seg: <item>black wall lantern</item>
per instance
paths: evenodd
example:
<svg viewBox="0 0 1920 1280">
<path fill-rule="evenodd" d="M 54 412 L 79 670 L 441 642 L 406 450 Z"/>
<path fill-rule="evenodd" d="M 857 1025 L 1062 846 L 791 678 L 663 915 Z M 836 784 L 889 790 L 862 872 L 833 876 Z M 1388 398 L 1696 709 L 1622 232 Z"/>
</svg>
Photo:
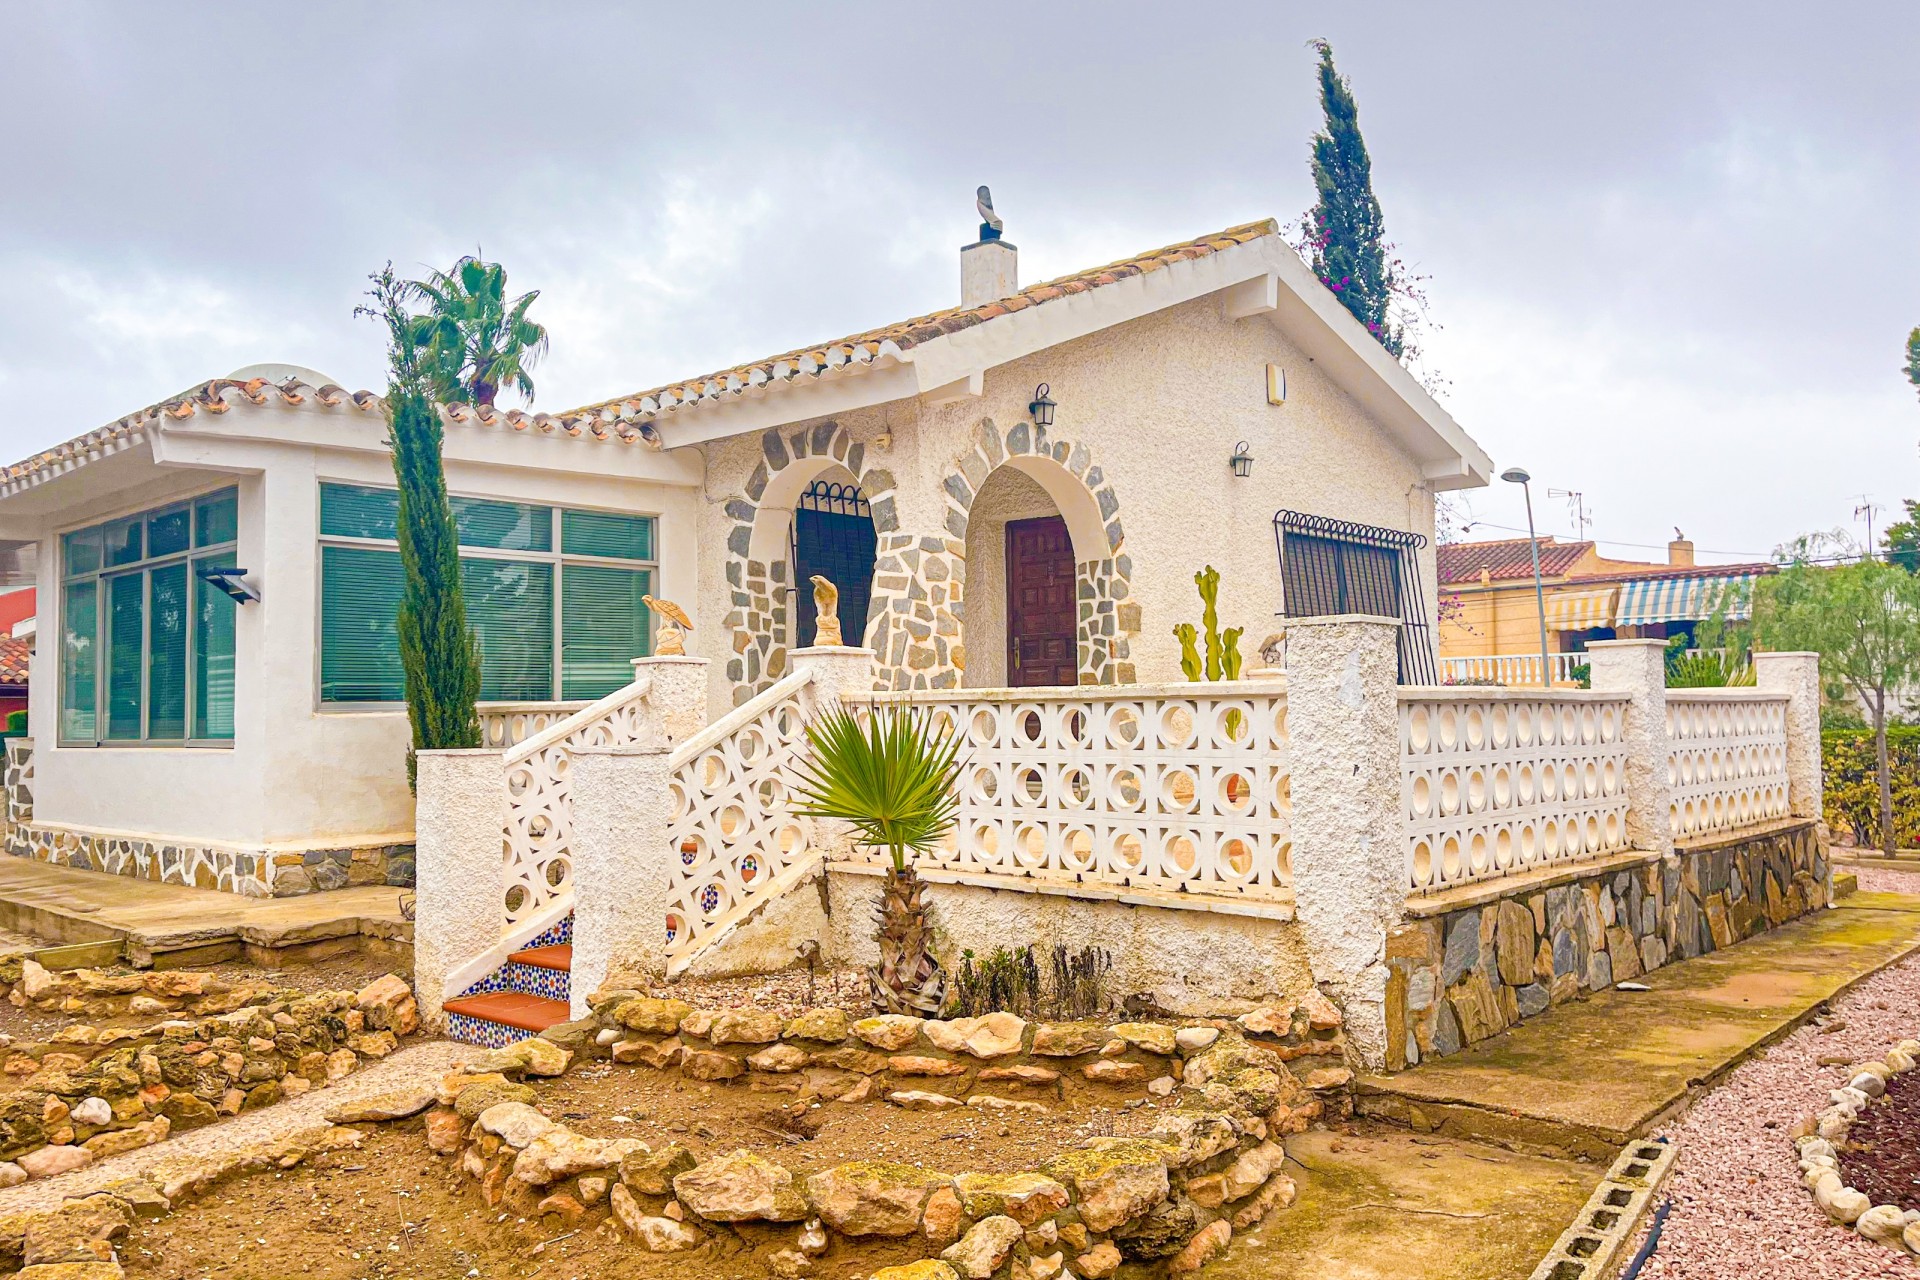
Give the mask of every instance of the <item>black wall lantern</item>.
<svg viewBox="0 0 1920 1280">
<path fill-rule="evenodd" d="M 1045 428 L 1053 426 L 1056 402 L 1049 397 L 1049 384 L 1043 383 L 1036 388 L 1034 400 L 1028 405 L 1032 420 L 1036 426 Z"/>
<path fill-rule="evenodd" d="M 260 601 L 262 597 L 258 589 L 252 584 L 245 581 L 246 569 L 226 566 L 201 567 L 196 574 L 211 586 L 225 594 L 238 605 Z"/>
<path fill-rule="evenodd" d="M 1249 443 L 1244 440 L 1237 443 L 1234 451 L 1229 460 L 1234 476 L 1238 478 L 1245 478 L 1250 475 L 1253 459 L 1249 452 Z"/>
</svg>

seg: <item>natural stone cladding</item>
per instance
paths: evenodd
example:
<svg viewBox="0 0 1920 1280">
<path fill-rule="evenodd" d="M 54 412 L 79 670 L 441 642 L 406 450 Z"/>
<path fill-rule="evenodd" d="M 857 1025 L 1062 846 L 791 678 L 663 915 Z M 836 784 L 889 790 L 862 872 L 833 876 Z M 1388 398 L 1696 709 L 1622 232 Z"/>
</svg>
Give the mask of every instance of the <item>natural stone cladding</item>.
<svg viewBox="0 0 1920 1280">
<path fill-rule="evenodd" d="M 207 973 L 175 970 L 140 973 L 82 969 L 52 973 L 28 957 L 0 957 L 0 982 L 15 1006 L 100 1019 L 144 1015 L 157 1020 L 145 1027 L 101 1027 L 75 1022 L 42 1043 L 15 1042 L 0 1048 L 0 1071 L 8 1080 L 0 1096 L 0 1188 L 71 1171 L 230 1115 L 255 1110 L 340 1079 L 370 1060 L 388 1057 L 419 1024 L 417 1004 L 407 982 L 391 974 L 361 989 L 305 993 L 262 982 L 227 985 Z"/>
<path fill-rule="evenodd" d="M 1388 934 L 1388 1069 L 1397 1070 L 1430 1057 L 1445 1056 L 1584 992 L 1605 989 L 1671 962 L 1719 950 L 1825 906 L 1830 896 L 1828 857 L 1820 825 L 1809 820 L 1780 824 L 1764 832 L 1692 843 L 1667 858 L 1652 858 L 1621 869 L 1617 856 L 1608 867 L 1586 875 L 1570 867 L 1546 887 L 1517 886 L 1509 894 L 1404 924 Z"/>
<path fill-rule="evenodd" d="M 13 827 L 7 853 L 40 861 L 172 884 L 219 890 L 254 898 L 287 897 L 353 885 L 380 884 L 410 887 L 414 881 L 414 845 L 398 844 L 289 852 L 186 844 L 23 824 Z"/>
<path fill-rule="evenodd" d="M 604 1215 L 623 1236 L 652 1253 L 691 1250 L 742 1225 L 793 1231 L 792 1245 L 766 1258 L 775 1275 L 805 1275 L 838 1237 L 884 1237 L 927 1261 L 878 1274 L 986 1277 L 1071 1274 L 1105 1280 L 1124 1265 L 1139 1278 L 1192 1274 L 1225 1251 L 1232 1237 L 1292 1203 L 1296 1188 L 1282 1168 L 1284 1136 L 1351 1112 L 1339 1012 L 1317 993 L 1295 1006 L 1261 1006 L 1239 1017 L 1166 1022 L 1031 1024 L 1007 1012 L 941 1022 L 895 1015 L 854 1020 L 837 1009 L 813 1009 L 789 1020 L 761 1009 L 695 1010 L 684 1002 L 608 990 L 592 996 L 593 1017 L 475 1058 L 444 1081 L 426 1127 L 432 1149 L 457 1158 L 487 1206 L 525 1217 L 554 1213 L 571 1227 Z M 747 1150 L 698 1158 L 667 1134 L 600 1139 L 581 1135 L 537 1109 L 538 1094 L 512 1080 L 563 1073 L 573 1062 L 599 1055 L 696 1079 L 843 1103 L 881 1099 L 906 1111 L 967 1106 L 1015 1115 L 1050 1110 L 1044 1103 L 993 1091 L 1054 1089 L 1067 1073 L 1171 1099 L 1148 1133 L 1135 1137 L 1093 1137 L 1025 1171 L 947 1172 L 874 1160 L 839 1165 L 804 1177 Z"/>
</svg>

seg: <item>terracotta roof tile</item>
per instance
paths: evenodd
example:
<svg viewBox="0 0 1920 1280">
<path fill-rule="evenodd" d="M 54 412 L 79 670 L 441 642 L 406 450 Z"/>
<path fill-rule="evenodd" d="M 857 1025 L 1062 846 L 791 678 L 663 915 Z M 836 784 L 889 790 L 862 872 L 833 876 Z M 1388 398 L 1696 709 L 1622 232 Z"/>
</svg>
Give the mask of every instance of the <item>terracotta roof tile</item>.
<svg viewBox="0 0 1920 1280">
<path fill-rule="evenodd" d="M 758 360 L 702 377 L 647 390 L 584 407 L 574 413 L 613 412 L 626 421 L 651 420 L 685 404 L 737 394 L 771 383 L 818 376 L 851 363 L 861 365 L 904 352 L 921 343 L 1015 312 L 1158 270 L 1174 262 L 1192 260 L 1278 233 L 1277 223 L 1270 218 L 1026 287 L 1012 296 L 972 307 L 957 307 L 909 319 L 829 342 Z"/>
<path fill-rule="evenodd" d="M 1575 583 L 1668 578 L 1689 578 L 1758 575 L 1776 573 L 1780 566 L 1771 562 L 1748 562 L 1732 564 L 1681 566 L 1653 563 L 1624 567 L 1616 567 L 1606 571 L 1570 576 L 1567 581 Z"/>
<path fill-rule="evenodd" d="M 1484 569 L 1494 581 L 1532 577 L 1532 558 L 1528 538 L 1440 544 L 1437 551 L 1438 581 L 1443 585 L 1476 582 Z M 1563 543 L 1544 536 L 1540 541 L 1541 573 L 1545 576 L 1562 576 L 1595 545 L 1587 541 Z"/>
<path fill-rule="evenodd" d="M 0 637 L 0 687 L 15 687 L 28 685 L 29 677 L 29 664 L 34 648 L 33 638 Z"/>
</svg>

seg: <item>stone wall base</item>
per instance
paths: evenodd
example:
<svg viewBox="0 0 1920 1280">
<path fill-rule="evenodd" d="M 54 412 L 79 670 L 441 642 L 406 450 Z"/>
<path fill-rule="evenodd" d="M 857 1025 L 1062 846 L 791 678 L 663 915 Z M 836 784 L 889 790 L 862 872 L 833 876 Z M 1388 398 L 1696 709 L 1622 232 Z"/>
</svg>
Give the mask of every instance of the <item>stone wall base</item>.
<svg viewBox="0 0 1920 1280">
<path fill-rule="evenodd" d="M 414 879 L 414 847 L 410 842 L 286 851 L 255 847 L 198 844 L 17 822 L 7 832 L 6 853 L 39 861 L 171 884 L 218 890 L 256 898 L 288 897 L 354 885 L 412 886 Z"/>
<path fill-rule="evenodd" d="M 1387 945 L 1388 1070 L 1453 1053 L 1567 999 L 1637 978 L 1649 970 L 1733 945 L 1826 905 L 1832 894 L 1824 828 L 1811 819 L 1777 823 L 1763 830 L 1692 842 L 1670 856 L 1586 875 L 1558 875 L 1550 886 L 1517 881 L 1510 893 L 1409 921 L 1390 933 Z"/>
</svg>

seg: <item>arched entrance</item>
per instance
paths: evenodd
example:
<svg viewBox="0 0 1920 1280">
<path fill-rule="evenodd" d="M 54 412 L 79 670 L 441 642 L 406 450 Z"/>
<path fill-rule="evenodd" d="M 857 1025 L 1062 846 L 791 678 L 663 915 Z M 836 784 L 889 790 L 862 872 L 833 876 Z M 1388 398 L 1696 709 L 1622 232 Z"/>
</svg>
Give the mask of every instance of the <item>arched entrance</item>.
<svg viewBox="0 0 1920 1280">
<path fill-rule="evenodd" d="M 834 583 L 839 593 L 838 614 L 845 644 L 861 644 L 866 631 L 878 540 L 868 501 L 851 475 L 842 471 L 839 479 L 830 472 L 810 484 L 796 501 L 789 556 L 792 567 L 788 621 L 795 647 L 806 648 L 817 643 L 817 620 L 810 579 L 817 574 Z"/>
</svg>

